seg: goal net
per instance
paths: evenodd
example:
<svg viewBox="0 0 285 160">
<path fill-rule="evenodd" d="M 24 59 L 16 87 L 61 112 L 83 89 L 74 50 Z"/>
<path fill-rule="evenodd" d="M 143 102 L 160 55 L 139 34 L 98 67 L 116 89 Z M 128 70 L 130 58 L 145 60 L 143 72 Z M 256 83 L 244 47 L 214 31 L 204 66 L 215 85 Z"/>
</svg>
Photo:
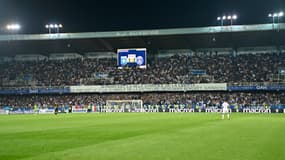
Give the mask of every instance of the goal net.
<svg viewBox="0 0 285 160">
<path fill-rule="evenodd" d="M 103 112 L 143 112 L 143 101 L 141 100 L 108 100 L 107 99 L 105 109 L 104 107 Z"/>
</svg>

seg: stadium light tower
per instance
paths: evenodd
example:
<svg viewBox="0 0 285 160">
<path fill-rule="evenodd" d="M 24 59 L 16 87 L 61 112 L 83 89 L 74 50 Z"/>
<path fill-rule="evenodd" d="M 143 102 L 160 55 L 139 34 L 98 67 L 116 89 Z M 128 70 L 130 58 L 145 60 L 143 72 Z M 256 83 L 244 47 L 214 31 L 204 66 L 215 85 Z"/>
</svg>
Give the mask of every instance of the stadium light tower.
<svg viewBox="0 0 285 160">
<path fill-rule="evenodd" d="M 6 24 L 6 29 L 9 31 L 19 31 L 21 28 L 22 27 L 18 24 L 8 24 L 7 26 Z"/>
<path fill-rule="evenodd" d="M 233 14 L 235 15 L 229 16 L 227 17 L 228 21 L 229 19 L 231 23 L 231 27 L 233 25 L 233 21 L 237 19 L 237 15 Z"/>
<path fill-rule="evenodd" d="M 275 12 L 277 13 L 269 13 L 268 16 L 270 18 L 272 18 L 272 25 L 274 30 L 275 22 L 275 18 L 277 18 L 277 23 L 280 28 L 279 22 L 280 24 L 280 19 L 284 16 L 284 12 L 282 11 L 278 12 L 280 13 Z"/>
<path fill-rule="evenodd" d="M 221 21 L 221 26 L 225 25 L 224 24 L 224 21 L 228 20 L 229 22 L 230 20 L 230 24 L 233 25 L 233 21 L 237 19 L 238 18 L 236 14 L 232 14 L 234 15 L 225 15 L 221 17 L 217 17 L 217 20 L 220 21 Z"/>
<path fill-rule="evenodd" d="M 278 16 L 278 23 L 280 23 L 280 19 L 284 16 L 284 12 L 280 11 L 282 12 L 279 12 L 277 18 Z"/>
<path fill-rule="evenodd" d="M 46 23 L 45 28 L 48 29 L 50 35 L 54 29 L 55 31 L 56 29 L 56 33 L 59 33 L 60 29 L 64 27 L 63 26 L 62 24 L 47 24 Z"/>
<path fill-rule="evenodd" d="M 224 20 L 225 21 L 227 17 L 225 16 L 221 16 L 223 17 L 217 17 L 217 20 L 220 21 L 221 21 L 221 26 L 225 25 L 224 24 Z"/>
</svg>

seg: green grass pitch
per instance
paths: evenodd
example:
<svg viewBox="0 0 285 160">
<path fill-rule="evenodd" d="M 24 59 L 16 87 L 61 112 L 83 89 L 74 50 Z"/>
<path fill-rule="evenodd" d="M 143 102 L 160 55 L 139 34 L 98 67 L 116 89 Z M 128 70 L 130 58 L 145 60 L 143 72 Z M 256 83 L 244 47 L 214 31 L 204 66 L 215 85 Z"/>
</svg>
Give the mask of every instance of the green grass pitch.
<svg viewBox="0 0 285 160">
<path fill-rule="evenodd" d="M 219 114 L 193 113 L 110 113 L 108 114 L 83 114 L 49 115 L 4 115 L 0 116 L 0 160 L 79 160 L 84 159 L 88 160 L 92 159 L 97 160 L 161 160 L 213 160 L 285 160 L 285 114 L 232 114 L 232 120 L 226 120 L 222 121 Z"/>
</svg>

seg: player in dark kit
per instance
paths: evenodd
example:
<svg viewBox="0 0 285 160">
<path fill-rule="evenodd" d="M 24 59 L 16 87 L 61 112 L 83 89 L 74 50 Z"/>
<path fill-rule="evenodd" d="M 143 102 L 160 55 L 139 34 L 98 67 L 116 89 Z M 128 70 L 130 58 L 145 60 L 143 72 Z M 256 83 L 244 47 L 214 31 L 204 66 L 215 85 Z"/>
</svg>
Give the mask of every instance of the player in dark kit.
<svg viewBox="0 0 285 160">
<path fill-rule="evenodd" d="M 57 115 L 58 114 L 58 110 L 59 110 L 57 103 L 55 107 L 54 114 Z"/>
</svg>

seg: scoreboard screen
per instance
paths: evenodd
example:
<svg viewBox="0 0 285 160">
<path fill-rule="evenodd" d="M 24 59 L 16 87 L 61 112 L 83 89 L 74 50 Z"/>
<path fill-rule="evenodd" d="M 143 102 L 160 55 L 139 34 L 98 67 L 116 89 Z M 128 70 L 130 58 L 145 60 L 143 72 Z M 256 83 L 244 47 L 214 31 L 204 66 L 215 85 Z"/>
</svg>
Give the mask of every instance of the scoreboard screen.
<svg viewBox="0 0 285 160">
<path fill-rule="evenodd" d="M 143 49 L 118 49 L 117 53 L 118 57 L 118 66 L 119 68 L 128 67 L 133 67 L 146 68 L 147 60 L 147 52 L 146 48 L 141 48 Z"/>
</svg>

